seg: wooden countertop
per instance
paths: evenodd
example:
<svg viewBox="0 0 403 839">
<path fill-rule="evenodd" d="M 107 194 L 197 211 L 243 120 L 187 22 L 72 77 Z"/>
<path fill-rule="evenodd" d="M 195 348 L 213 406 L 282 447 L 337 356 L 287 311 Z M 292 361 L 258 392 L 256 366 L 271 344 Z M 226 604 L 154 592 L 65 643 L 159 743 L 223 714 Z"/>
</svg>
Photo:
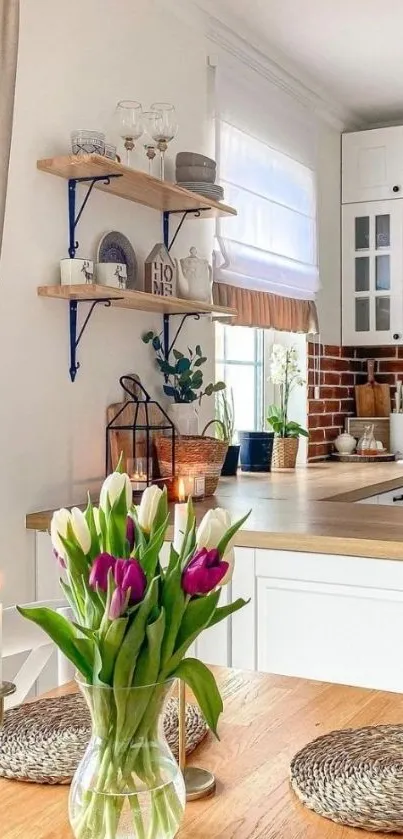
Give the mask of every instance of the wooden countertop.
<svg viewBox="0 0 403 839">
<path fill-rule="evenodd" d="M 296 752 L 309 741 L 333 729 L 379 724 L 400 723 L 403 716 L 403 696 L 375 691 L 263 674 L 215 668 L 224 698 L 224 712 L 220 726 L 221 741 L 217 742 L 210 734 L 189 762 L 211 769 L 217 777 L 217 792 L 214 798 L 187 804 L 184 825 L 179 835 L 183 839 L 270 839 L 370 839 L 374 834 L 341 826 L 322 818 L 303 807 L 290 788 L 288 777 L 290 761 Z M 74 839 L 68 824 L 67 809 L 68 788 L 23 783 L 1 779 L 0 796 L 2 804 L 1 839 Z M 387 836 L 378 832 L 380 839 Z"/>
<path fill-rule="evenodd" d="M 344 464 L 324 462 L 288 472 L 280 472 L 263 475 L 240 474 L 238 478 L 225 478 L 221 480 L 216 495 L 195 505 L 198 519 L 211 507 L 222 506 L 229 510 L 233 519 L 242 517 L 248 509 L 252 510 L 250 517 L 236 538 L 236 546 L 243 547 L 310 552 L 403 560 L 403 509 L 385 506 L 359 505 L 353 503 L 366 497 L 403 487 L 403 464 L 394 463 L 376 464 Z M 41 531 L 48 530 L 53 510 L 27 514 L 26 528 Z"/>
</svg>

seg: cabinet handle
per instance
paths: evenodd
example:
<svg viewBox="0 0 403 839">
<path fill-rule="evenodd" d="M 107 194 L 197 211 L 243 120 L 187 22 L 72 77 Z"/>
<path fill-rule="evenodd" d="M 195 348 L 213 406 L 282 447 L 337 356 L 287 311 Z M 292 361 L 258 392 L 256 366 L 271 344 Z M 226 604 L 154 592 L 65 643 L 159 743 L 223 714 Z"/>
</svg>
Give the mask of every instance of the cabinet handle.
<svg viewBox="0 0 403 839">
<path fill-rule="evenodd" d="M 401 495 L 393 497 L 393 502 L 402 502 L 403 500 L 403 495 Z"/>
<path fill-rule="evenodd" d="M 400 186 L 396 185 L 394 185 L 392 189 L 392 190 L 394 193 L 398 193 L 400 190 Z"/>
<path fill-rule="evenodd" d="M 394 333 L 393 336 L 393 340 L 397 340 L 396 341 L 400 339 L 400 337 L 401 337 L 399 333 Z"/>
</svg>

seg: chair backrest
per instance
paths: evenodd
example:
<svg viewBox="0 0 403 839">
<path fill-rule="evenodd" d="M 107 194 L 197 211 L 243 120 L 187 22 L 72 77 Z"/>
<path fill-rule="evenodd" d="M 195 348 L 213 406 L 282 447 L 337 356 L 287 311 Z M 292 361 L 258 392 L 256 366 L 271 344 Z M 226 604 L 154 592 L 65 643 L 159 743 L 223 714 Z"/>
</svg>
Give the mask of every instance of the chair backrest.
<svg viewBox="0 0 403 839">
<path fill-rule="evenodd" d="M 2 657 L 5 659 L 23 653 L 29 654 L 14 678 L 17 690 L 6 702 L 6 709 L 22 704 L 54 652 L 55 646 L 43 630 L 38 626 L 22 617 L 15 606 L 4 609 L 3 619 Z M 71 620 L 72 614 L 64 599 L 23 604 L 29 607 L 47 607 L 60 612 Z M 71 679 L 74 674 L 74 669 L 67 661 L 58 650 L 58 685 L 63 684 Z"/>
</svg>

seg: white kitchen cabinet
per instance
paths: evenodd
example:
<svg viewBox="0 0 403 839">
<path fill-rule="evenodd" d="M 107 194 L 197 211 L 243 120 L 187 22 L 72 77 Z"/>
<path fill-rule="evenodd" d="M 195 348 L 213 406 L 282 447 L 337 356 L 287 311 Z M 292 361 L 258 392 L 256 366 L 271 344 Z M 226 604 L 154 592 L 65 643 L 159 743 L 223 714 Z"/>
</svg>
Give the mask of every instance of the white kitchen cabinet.
<svg viewBox="0 0 403 839">
<path fill-rule="evenodd" d="M 343 224 L 342 330 L 343 346 L 368 346 L 403 343 L 403 198 L 396 201 L 371 202 L 345 205 L 342 209 Z"/>
<path fill-rule="evenodd" d="M 395 199 L 403 196 L 403 125 L 344 134 L 342 138 L 342 203 L 352 203 Z"/>
<path fill-rule="evenodd" d="M 399 692 L 403 692 L 403 672 L 396 664 L 395 650 L 403 636 L 403 563 L 384 560 L 266 550 L 256 552 L 256 624 L 257 668 L 261 671 L 324 681 Z"/>
<path fill-rule="evenodd" d="M 379 502 L 379 497 L 380 496 L 377 495 L 362 499 L 360 501 L 356 502 L 357 504 L 366 505 L 377 505 L 381 502 Z"/>
<path fill-rule="evenodd" d="M 388 492 L 382 493 L 378 496 L 378 504 L 382 505 L 398 507 L 403 507 L 403 487 L 393 490 Z"/>
</svg>

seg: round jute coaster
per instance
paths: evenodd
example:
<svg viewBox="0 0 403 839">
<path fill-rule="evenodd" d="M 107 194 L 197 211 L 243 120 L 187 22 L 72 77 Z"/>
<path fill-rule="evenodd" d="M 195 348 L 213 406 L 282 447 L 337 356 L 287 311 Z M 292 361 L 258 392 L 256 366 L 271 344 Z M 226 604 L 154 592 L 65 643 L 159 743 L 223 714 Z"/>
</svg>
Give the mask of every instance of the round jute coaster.
<svg viewBox="0 0 403 839">
<path fill-rule="evenodd" d="M 302 749 L 293 759 L 290 768 L 292 788 L 303 803 L 318 814 L 341 824 L 373 831 L 403 833 L 403 725 L 384 725 L 354 729 L 334 731 L 315 740 Z"/>
<path fill-rule="evenodd" d="M 89 713 L 83 697 L 78 693 L 55 698 L 45 699 L 10 710 L 5 715 L 4 725 L 0 732 L 0 776 L 25 781 L 50 784 L 69 784 L 83 755 L 91 734 L 91 723 Z M 186 704 L 186 751 L 189 755 L 204 738 L 208 729 L 200 710 L 197 706 Z M 178 701 L 172 698 L 167 704 L 164 722 L 165 735 L 172 751 L 178 758 Z"/>
</svg>

